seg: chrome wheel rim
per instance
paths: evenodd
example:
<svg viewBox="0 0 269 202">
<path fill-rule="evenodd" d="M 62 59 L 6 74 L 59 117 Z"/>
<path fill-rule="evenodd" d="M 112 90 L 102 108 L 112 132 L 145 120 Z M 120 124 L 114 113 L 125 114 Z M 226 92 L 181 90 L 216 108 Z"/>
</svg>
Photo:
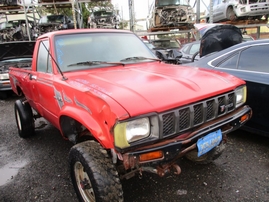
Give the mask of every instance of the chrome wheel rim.
<svg viewBox="0 0 269 202">
<path fill-rule="evenodd" d="M 76 162 L 74 166 L 74 172 L 77 185 L 79 191 L 81 196 L 82 197 L 84 201 L 92 202 L 96 201 L 94 191 L 90 180 L 88 174 L 84 171 L 84 167 L 83 166 L 80 162 Z"/>
</svg>

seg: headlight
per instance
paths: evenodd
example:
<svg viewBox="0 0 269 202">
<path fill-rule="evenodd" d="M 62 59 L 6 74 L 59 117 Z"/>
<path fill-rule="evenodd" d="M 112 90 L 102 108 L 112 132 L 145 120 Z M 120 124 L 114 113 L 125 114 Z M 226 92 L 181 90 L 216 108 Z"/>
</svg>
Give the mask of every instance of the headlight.
<svg viewBox="0 0 269 202">
<path fill-rule="evenodd" d="M 150 133 L 150 123 L 149 118 L 143 118 L 139 119 L 127 122 L 119 123 L 115 126 L 114 131 L 115 145 L 120 148 L 122 148 L 129 147 L 131 142 L 132 142 L 143 139 L 144 138 L 149 137 Z"/>
<path fill-rule="evenodd" d="M 5 80 L 9 79 L 9 74 L 7 73 L 3 73 L 5 74 L 0 74 L 0 80 Z"/>
<path fill-rule="evenodd" d="M 246 86 L 242 86 L 240 87 L 235 90 L 236 100 L 236 108 L 240 106 L 246 102 L 247 93 L 247 89 Z"/>
</svg>

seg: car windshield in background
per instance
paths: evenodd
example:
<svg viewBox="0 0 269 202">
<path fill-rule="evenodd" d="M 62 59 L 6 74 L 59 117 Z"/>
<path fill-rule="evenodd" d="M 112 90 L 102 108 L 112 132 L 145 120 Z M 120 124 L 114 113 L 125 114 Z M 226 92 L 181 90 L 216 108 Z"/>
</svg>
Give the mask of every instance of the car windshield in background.
<svg viewBox="0 0 269 202">
<path fill-rule="evenodd" d="M 132 34 L 124 33 L 102 33 L 98 32 L 98 33 L 77 34 L 73 35 L 72 34 L 66 35 L 56 36 L 55 42 L 57 62 L 59 66 L 63 72 L 70 71 L 77 69 L 81 69 L 105 67 L 113 65 L 117 65 L 117 63 L 125 63 L 123 64 L 132 63 L 144 62 L 155 61 L 151 59 L 156 59 L 156 57 L 138 37 Z M 137 60 L 138 59 L 130 60 L 124 60 L 127 58 L 136 58 L 139 57 L 147 58 L 149 59 Z M 86 61 L 103 61 L 98 63 L 93 64 L 89 65 Z M 81 64 L 79 65 L 71 65 L 76 63 Z M 82 66 L 81 63 L 86 64 Z M 80 53 L 75 55 L 74 53 Z M 125 62 L 119 62 L 123 60 Z"/>
<path fill-rule="evenodd" d="M 45 23 L 63 23 L 64 19 L 64 15 L 53 15 L 49 16 L 44 16 L 40 19 L 39 23 L 42 23 L 40 24 Z"/>
<path fill-rule="evenodd" d="M 109 11 L 96 11 L 95 13 L 94 11 L 94 16 L 100 17 L 103 16 L 112 16 L 113 14 L 113 12 Z"/>
<path fill-rule="evenodd" d="M 154 49 L 156 47 L 154 45 L 148 42 L 145 42 L 145 43 L 150 49 Z"/>
<path fill-rule="evenodd" d="M 178 5 L 189 5 L 188 2 L 189 1 L 183 0 L 166 0 L 164 1 L 155 1 L 155 3 L 157 7 L 161 6 L 165 6 Z"/>
<path fill-rule="evenodd" d="M 178 42 L 170 40 L 157 40 L 152 42 L 155 47 L 158 48 L 180 48 L 180 44 Z"/>
</svg>

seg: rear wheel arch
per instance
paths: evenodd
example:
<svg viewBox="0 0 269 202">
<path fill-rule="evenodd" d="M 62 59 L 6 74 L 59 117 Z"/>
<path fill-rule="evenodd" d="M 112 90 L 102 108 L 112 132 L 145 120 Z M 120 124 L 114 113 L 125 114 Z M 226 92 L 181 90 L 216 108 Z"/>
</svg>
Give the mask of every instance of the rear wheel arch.
<svg viewBox="0 0 269 202">
<path fill-rule="evenodd" d="M 19 96 L 21 97 L 25 95 L 24 94 L 21 88 L 17 85 L 16 88 L 16 92 L 15 93 Z"/>
</svg>

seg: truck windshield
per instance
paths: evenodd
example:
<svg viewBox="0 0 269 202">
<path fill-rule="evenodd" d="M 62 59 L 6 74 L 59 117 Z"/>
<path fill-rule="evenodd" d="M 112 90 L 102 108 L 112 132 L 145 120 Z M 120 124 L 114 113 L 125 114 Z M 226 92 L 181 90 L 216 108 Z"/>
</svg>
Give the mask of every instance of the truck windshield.
<svg viewBox="0 0 269 202">
<path fill-rule="evenodd" d="M 135 35 L 131 33 L 95 32 L 91 32 L 87 33 L 62 35 L 55 36 L 55 43 L 56 59 L 59 66 L 63 72 L 76 70 L 77 69 L 98 68 L 108 66 L 120 64 L 133 63 L 153 61 L 157 58 L 148 47 L 144 44 L 140 38 Z M 147 58 L 143 60 L 123 60 L 129 58 L 143 58 Z M 89 66 L 89 62 L 84 61 L 100 61 L 98 62 L 92 62 Z M 74 65 L 77 63 L 79 65 Z"/>
<path fill-rule="evenodd" d="M 155 3 L 155 5 L 156 7 L 165 6 L 182 5 L 189 5 L 188 0 L 156 0 Z"/>
</svg>

